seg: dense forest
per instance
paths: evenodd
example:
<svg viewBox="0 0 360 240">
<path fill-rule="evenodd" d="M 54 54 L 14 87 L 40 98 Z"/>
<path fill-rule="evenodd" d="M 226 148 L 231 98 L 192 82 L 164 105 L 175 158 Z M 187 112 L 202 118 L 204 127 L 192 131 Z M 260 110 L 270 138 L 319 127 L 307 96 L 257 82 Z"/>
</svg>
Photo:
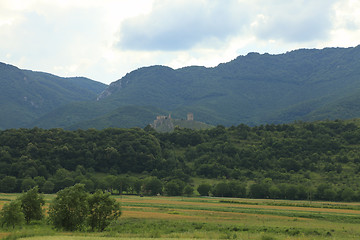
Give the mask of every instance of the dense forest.
<svg viewBox="0 0 360 240">
<path fill-rule="evenodd" d="M 0 92 L 0 129 L 15 128 L 24 127 L 30 124 L 33 120 L 38 118 L 48 112 L 58 108 L 63 105 L 71 102 L 84 101 L 90 101 L 96 99 L 96 96 L 104 90 L 107 85 L 82 77 L 65 78 L 53 75 L 48 73 L 23 70 L 11 65 L 5 64 L 0 62 L 0 81 L 1 85 Z"/>
<path fill-rule="evenodd" d="M 345 121 L 337 121 L 304 122 L 276 125 L 263 125 L 252 127 L 242 124 L 227 128 L 220 125 L 211 129 L 198 131 L 176 128 L 172 133 L 160 133 L 148 126 L 143 129 L 137 128 L 128 129 L 112 128 L 101 130 L 94 129 L 70 131 L 59 129 L 11 129 L 0 131 L 0 192 L 18 192 L 25 191 L 37 185 L 43 193 L 52 193 L 76 183 L 83 183 L 90 193 L 99 188 L 113 193 L 144 194 L 191 195 L 195 194 L 230 197 L 241 197 L 322 200 L 353 201 L 360 200 L 360 128 L 357 120 Z"/>
</svg>

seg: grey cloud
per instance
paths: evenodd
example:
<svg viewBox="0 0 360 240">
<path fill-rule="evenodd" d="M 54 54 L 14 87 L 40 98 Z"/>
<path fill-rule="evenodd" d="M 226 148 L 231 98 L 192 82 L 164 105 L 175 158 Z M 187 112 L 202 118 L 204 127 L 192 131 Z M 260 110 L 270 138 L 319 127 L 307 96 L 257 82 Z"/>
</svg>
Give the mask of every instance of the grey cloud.
<svg viewBox="0 0 360 240">
<path fill-rule="evenodd" d="M 278 0 L 276 1 L 271 1 L 271 5 L 265 5 L 260 9 L 258 11 L 258 19 L 257 23 L 253 28 L 254 33 L 258 38 L 267 40 L 272 39 L 279 39 L 290 42 L 303 42 L 321 39 L 325 39 L 328 35 L 332 27 L 332 23 L 331 20 L 333 12 L 332 6 L 334 2 L 333 0 L 324 1 L 322 0 L 305 0 L 283 1 Z"/>
<path fill-rule="evenodd" d="M 246 7 L 241 7 L 236 0 L 220 1 L 222 0 L 203 1 L 179 0 L 173 1 L 157 1 L 154 5 L 153 11 L 148 15 L 144 16 L 140 16 L 126 20 L 122 23 L 120 31 L 120 40 L 117 44 L 118 47 L 126 49 L 139 50 L 181 50 L 188 49 L 208 39 L 223 40 L 232 35 L 240 33 L 244 25 L 248 24 L 249 20 Z"/>
<path fill-rule="evenodd" d="M 225 1 L 217 0 L 183 0 L 161 1 L 155 1 L 153 10 L 150 14 L 125 20 L 121 25 L 117 47 L 124 49 L 139 50 L 183 50 L 188 49 L 211 40 L 223 41 L 232 36 L 245 36 L 245 34 L 252 34 L 261 40 L 282 40 L 286 42 L 307 42 L 327 38 L 332 27 L 333 3 L 337 0 L 269 0 L 229 0 Z"/>
</svg>

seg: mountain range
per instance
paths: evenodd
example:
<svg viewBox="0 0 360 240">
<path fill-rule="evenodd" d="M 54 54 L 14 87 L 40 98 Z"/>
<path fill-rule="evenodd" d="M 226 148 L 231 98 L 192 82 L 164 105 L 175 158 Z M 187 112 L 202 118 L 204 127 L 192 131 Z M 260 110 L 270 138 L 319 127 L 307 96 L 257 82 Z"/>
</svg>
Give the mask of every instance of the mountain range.
<svg viewBox="0 0 360 240">
<path fill-rule="evenodd" d="M 171 115 L 175 118 L 184 118 L 188 112 L 192 112 L 196 120 L 215 125 L 221 124 L 227 126 L 243 123 L 250 125 L 291 122 L 297 120 L 310 121 L 326 119 L 344 119 L 360 117 L 360 46 L 347 48 L 301 49 L 277 55 L 253 53 L 238 57 L 231 61 L 211 68 L 192 66 L 176 69 L 164 66 L 153 66 L 140 68 L 129 73 L 120 79 L 108 85 L 84 78 L 62 78 L 50 74 L 19 69 L 8 64 L 0 64 L 0 81 L 1 85 L 0 96 L 0 129 L 38 126 L 44 128 L 62 127 L 66 129 L 120 127 L 143 127 L 152 122 L 159 115 Z"/>
</svg>

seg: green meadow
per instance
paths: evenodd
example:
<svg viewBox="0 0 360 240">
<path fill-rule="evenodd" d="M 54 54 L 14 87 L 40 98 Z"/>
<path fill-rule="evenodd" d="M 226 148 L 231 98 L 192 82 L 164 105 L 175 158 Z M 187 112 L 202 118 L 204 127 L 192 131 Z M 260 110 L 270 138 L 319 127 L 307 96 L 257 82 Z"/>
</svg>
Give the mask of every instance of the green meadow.
<svg viewBox="0 0 360 240">
<path fill-rule="evenodd" d="M 1 228 L 0 235 L 1 239 L 25 239 L 38 240 L 42 239 L 71 240 L 88 240 L 137 239 L 257 239 L 261 240 L 324 239 L 360 239 L 360 203 L 320 202 L 260 199 L 181 197 L 142 197 L 125 195 L 127 196 L 113 196 L 122 204 L 122 215 L 117 221 L 112 223 L 104 232 L 60 232 L 53 229 L 43 221 L 34 223 L 13 229 Z M 0 207 L 16 198 L 18 194 L 0 194 Z M 55 195 L 45 195 L 46 203 L 44 210 L 46 211 L 49 203 Z"/>
</svg>

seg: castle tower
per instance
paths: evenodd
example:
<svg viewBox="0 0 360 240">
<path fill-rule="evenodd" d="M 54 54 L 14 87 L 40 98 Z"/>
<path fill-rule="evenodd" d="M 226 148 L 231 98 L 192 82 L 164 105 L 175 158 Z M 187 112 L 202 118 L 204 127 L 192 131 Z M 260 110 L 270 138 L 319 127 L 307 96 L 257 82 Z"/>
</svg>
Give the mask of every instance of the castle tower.
<svg viewBox="0 0 360 240">
<path fill-rule="evenodd" d="M 189 121 L 193 121 L 194 119 L 193 113 L 188 113 L 187 116 L 187 120 Z"/>
</svg>

